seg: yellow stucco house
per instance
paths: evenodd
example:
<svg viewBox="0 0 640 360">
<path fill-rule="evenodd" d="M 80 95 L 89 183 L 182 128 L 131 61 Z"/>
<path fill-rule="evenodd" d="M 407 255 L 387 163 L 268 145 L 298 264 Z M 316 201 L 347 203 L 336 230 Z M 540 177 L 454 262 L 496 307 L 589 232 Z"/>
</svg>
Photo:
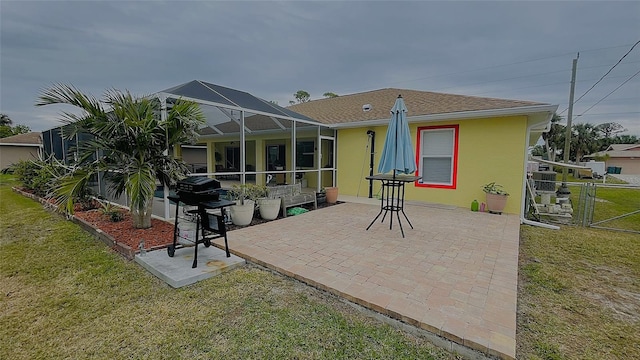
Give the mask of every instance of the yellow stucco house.
<svg viewBox="0 0 640 360">
<path fill-rule="evenodd" d="M 557 105 L 523 101 L 476 97 L 390 88 L 301 103 L 287 108 L 328 126 L 336 131 L 336 184 L 343 195 L 368 196 L 369 183 L 365 178 L 370 168 L 370 153 L 373 142 L 374 163 L 373 170 L 376 171 L 390 116 L 390 111 L 398 94 L 403 96 L 408 112 L 408 120 L 416 154 L 417 174 L 422 180 L 406 186 L 406 200 L 469 207 L 473 200 L 484 201 L 483 185 L 490 182 L 502 184 L 511 195 L 507 203 L 506 212 L 516 214 L 524 212 L 526 170 L 529 146 L 533 146 L 547 128 Z M 379 184 L 374 183 L 373 194 L 379 192 Z"/>
<path fill-rule="evenodd" d="M 402 95 L 408 111 L 408 121 L 420 180 L 406 186 L 405 200 L 468 208 L 474 199 L 484 203 L 483 185 L 490 182 L 500 183 L 511 194 L 504 212 L 520 215 L 524 222 L 527 159 L 529 147 L 535 144 L 549 125 L 557 105 L 525 101 L 476 97 L 403 89 L 383 89 L 306 102 L 284 108 L 245 92 L 201 81 L 195 80 L 156 93 L 164 109 L 170 108 L 177 98 L 198 102 L 207 119 L 197 144 L 184 144 L 173 152 L 191 165 L 192 173 L 214 177 L 224 181 L 278 184 L 300 182 L 309 192 L 336 185 L 341 195 L 375 197 L 380 190 L 380 184 L 367 181 L 365 177 L 377 171 L 392 107 L 398 95 Z M 172 214 L 165 200 L 164 215 L 168 219 Z"/>
</svg>

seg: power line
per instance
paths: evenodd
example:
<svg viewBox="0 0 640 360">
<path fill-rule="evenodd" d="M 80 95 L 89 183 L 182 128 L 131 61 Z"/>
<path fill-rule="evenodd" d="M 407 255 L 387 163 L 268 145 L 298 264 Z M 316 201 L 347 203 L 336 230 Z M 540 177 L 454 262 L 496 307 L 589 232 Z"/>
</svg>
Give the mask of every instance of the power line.
<svg viewBox="0 0 640 360">
<path fill-rule="evenodd" d="M 486 67 L 479 68 L 444 74 L 440 74 L 427 76 L 418 78 L 414 78 L 409 80 L 405 80 L 392 82 L 389 84 L 397 84 L 417 81 L 430 79 L 440 77 L 445 77 L 485 70 L 504 67 L 522 64 L 544 60 L 562 57 L 568 55 L 575 54 L 575 52 L 570 52 L 552 56 L 536 58 L 525 60 L 504 64 L 494 65 Z M 612 49 L 620 48 L 629 46 L 631 44 L 622 45 L 607 47 L 585 50 L 581 50 L 581 52 L 589 52 Z M 638 45 L 637 43 L 632 46 Z"/>
<path fill-rule="evenodd" d="M 639 40 L 615 63 L 605 74 L 584 93 L 573 103 L 575 103 L 579 101 L 597 85 L 616 67 L 620 64 L 625 57 L 639 44 L 640 44 L 640 40 Z M 565 112 L 568 108 L 558 113 L 561 114 Z M 632 78 L 636 75 L 634 75 L 630 78 Z"/>
<path fill-rule="evenodd" d="M 623 115 L 640 114 L 640 112 L 618 112 L 614 113 L 598 113 L 594 114 L 578 115 L 579 116 L 606 116 L 619 115 Z"/>
<path fill-rule="evenodd" d="M 582 95 L 575 101 L 577 102 L 581 99 L 589 92 L 599 83 L 616 67 L 620 64 L 625 57 L 639 44 L 640 44 L 640 40 L 639 40 L 619 59 L 617 63 L 612 66 L 603 76 Z"/>
<path fill-rule="evenodd" d="M 609 93 L 590 107 L 588 108 L 578 116 L 581 116 L 597 105 L 624 85 L 629 81 L 639 74 L 640 74 L 640 71 L 638 71 Z"/>
</svg>

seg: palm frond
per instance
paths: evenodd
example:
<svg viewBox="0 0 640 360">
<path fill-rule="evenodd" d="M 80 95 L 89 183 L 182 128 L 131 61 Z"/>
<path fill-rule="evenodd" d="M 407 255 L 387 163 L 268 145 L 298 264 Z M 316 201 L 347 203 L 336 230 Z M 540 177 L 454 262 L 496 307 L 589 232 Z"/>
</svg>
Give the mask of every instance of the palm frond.
<svg viewBox="0 0 640 360">
<path fill-rule="evenodd" d="M 62 208 L 67 214 L 73 214 L 74 210 L 74 200 L 82 195 L 86 191 L 88 183 L 93 173 L 83 168 L 79 168 L 58 179 L 57 184 L 54 189 L 54 197 L 56 204 Z"/>
<path fill-rule="evenodd" d="M 74 86 L 60 83 L 56 83 L 52 87 L 42 90 L 35 104 L 37 106 L 41 106 L 53 104 L 66 104 L 74 106 L 85 111 L 90 114 L 105 113 L 100 102 L 92 96 L 86 95 L 81 92 L 76 88 Z"/>
</svg>

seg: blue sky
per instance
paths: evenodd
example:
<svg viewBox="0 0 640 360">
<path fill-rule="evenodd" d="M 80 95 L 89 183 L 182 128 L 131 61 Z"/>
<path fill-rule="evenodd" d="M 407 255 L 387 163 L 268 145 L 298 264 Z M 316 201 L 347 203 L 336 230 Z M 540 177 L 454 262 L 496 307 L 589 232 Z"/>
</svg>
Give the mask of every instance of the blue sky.
<svg viewBox="0 0 640 360">
<path fill-rule="evenodd" d="M 640 2 L 539 2 L 470 2 L 296 1 L 268 2 L 170 1 L 4 1 L 0 1 L 0 112 L 8 114 L 15 123 L 27 125 L 37 132 L 59 125 L 59 107 L 34 107 L 39 91 L 55 83 L 68 83 L 99 97 L 106 89 L 115 88 L 145 95 L 196 79 L 242 90 L 286 106 L 298 89 L 307 90 L 314 100 L 326 92 L 345 94 L 392 87 L 487 97 L 535 101 L 559 105 L 559 113 L 568 107 L 572 59 L 579 53 L 575 99 L 586 93 L 574 106 L 574 122 L 602 123 L 614 121 L 623 125 L 629 134 L 640 135 L 640 44 L 635 48 L 593 89 L 585 93 L 640 40 Z"/>
</svg>

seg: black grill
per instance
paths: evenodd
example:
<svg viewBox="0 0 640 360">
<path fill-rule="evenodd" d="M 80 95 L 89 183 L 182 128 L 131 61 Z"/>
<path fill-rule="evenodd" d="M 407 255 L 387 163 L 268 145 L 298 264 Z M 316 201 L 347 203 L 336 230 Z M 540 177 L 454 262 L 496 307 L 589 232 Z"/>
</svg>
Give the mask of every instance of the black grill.
<svg viewBox="0 0 640 360">
<path fill-rule="evenodd" d="M 200 202 L 210 201 L 214 201 L 218 200 L 220 195 L 218 191 L 221 188 L 220 181 L 206 177 L 189 177 L 178 182 L 176 188 L 176 192 L 182 202 L 189 205 L 195 205 Z"/>
</svg>

